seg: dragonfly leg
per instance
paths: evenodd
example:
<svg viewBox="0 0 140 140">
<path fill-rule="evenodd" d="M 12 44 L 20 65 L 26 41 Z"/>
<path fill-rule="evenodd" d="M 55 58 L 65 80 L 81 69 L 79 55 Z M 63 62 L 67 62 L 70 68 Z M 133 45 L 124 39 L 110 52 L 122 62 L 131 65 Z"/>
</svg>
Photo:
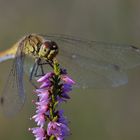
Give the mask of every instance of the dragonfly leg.
<svg viewBox="0 0 140 140">
<path fill-rule="evenodd" d="M 41 59 L 37 60 L 37 66 L 35 70 L 34 76 L 37 77 L 43 76 L 45 73 L 44 74 L 43 64 L 41 63 Z M 41 71 L 41 74 L 38 74 L 38 70 L 40 67 Z"/>
<path fill-rule="evenodd" d="M 44 72 L 43 65 L 41 65 L 37 64 L 37 68 L 35 70 L 34 76 L 37 77 L 43 76 L 44 74 Z M 41 72 L 41 74 L 38 74 L 38 70 L 40 66 Z"/>
<path fill-rule="evenodd" d="M 41 70 L 42 74 L 42 76 L 45 75 L 43 67 L 43 65 L 40 65 Z"/>
<path fill-rule="evenodd" d="M 45 65 L 51 65 L 49 66 L 53 67 L 52 62 L 53 61 L 48 61 L 42 62 L 40 58 L 37 62 L 37 68 L 35 70 L 35 74 L 34 75 L 35 77 L 39 77 L 45 75 L 45 73 L 43 67 Z M 41 72 L 41 74 L 38 74 L 38 70 L 40 66 Z"/>
<path fill-rule="evenodd" d="M 33 66 L 31 71 L 29 80 L 34 87 L 37 88 L 37 86 L 33 81 L 33 77 L 39 77 L 45 75 L 43 67 L 45 65 L 51 65 L 49 66 L 53 67 L 52 61 L 50 61 L 42 62 L 41 59 L 36 59 L 36 60 Z M 38 74 L 39 68 L 41 69 L 41 74 Z"/>
<path fill-rule="evenodd" d="M 53 69 L 53 61 L 51 60 L 47 60 L 44 62 L 41 61 L 41 59 L 38 63 L 38 65 L 47 65 L 45 64 L 50 65 Z"/>
</svg>

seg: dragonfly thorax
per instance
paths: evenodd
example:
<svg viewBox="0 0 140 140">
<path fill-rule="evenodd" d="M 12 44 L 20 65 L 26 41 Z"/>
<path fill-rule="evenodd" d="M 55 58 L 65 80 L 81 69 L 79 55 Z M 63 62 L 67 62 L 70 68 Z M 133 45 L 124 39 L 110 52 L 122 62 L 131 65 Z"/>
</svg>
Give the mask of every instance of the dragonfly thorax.
<svg viewBox="0 0 140 140">
<path fill-rule="evenodd" d="M 42 44 L 39 50 L 39 54 L 38 52 L 40 58 L 42 58 L 48 60 L 52 60 L 58 53 L 58 45 L 53 41 L 48 40 L 43 43 Z"/>
</svg>

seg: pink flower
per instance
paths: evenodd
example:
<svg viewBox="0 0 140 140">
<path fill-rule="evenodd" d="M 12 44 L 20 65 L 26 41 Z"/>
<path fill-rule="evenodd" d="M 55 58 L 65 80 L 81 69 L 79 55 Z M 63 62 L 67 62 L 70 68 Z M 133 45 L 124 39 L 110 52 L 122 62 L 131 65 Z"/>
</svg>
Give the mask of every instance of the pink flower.
<svg viewBox="0 0 140 140">
<path fill-rule="evenodd" d="M 62 75 L 61 78 L 64 82 L 70 85 L 76 84 L 75 83 L 71 78 L 66 75 Z"/>
<path fill-rule="evenodd" d="M 49 88 L 51 86 L 51 82 L 48 80 L 44 82 L 40 85 L 40 88 Z"/>
<path fill-rule="evenodd" d="M 48 90 L 47 90 L 43 92 L 39 94 L 38 95 L 40 103 L 41 102 L 50 100 L 49 99 L 49 94 Z"/>
<path fill-rule="evenodd" d="M 45 120 L 45 115 L 40 113 L 37 114 L 32 117 L 37 124 L 38 126 L 43 127 L 45 123 L 46 119 Z"/>
<path fill-rule="evenodd" d="M 38 83 L 39 81 L 41 86 L 37 89 L 34 91 L 37 93 L 38 99 L 37 97 L 37 102 L 35 102 L 36 106 L 36 114 L 31 118 L 36 122 L 38 127 L 29 129 L 34 135 L 36 140 L 42 140 L 51 139 L 60 140 L 64 140 L 64 138 L 70 134 L 70 130 L 68 127 L 68 121 L 63 114 L 63 110 L 58 110 L 58 105 L 63 102 L 68 100 L 70 98 L 68 94 L 72 89 L 73 84 L 75 84 L 75 83 L 71 78 L 67 76 L 67 73 L 65 69 L 61 69 L 59 66 L 59 64 L 54 61 L 53 66 L 54 64 L 54 72 L 50 72 L 45 75 L 37 80 Z M 45 123 L 47 123 L 47 130 L 43 129 L 45 128 Z"/>
<path fill-rule="evenodd" d="M 70 84 L 64 83 L 62 87 L 62 92 L 67 93 L 65 92 L 70 92 L 72 90 L 72 86 Z"/>
<path fill-rule="evenodd" d="M 46 102 L 44 101 L 40 102 L 36 102 L 36 105 L 39 105 L 36 107 L 37 109 L 36 113 L 46 113 L 44 112 L 48 111 L 49 108 L 47 100 Z"/>
<path fill-rule="evenodd" d="M 36 138 L 36 140 L 45 140 L 46 138 L 46 132 L 43 128 L 37 127 L 35 128 L 29 128 L 29 131 L 33 131 L 32 132 Z"/>
<path fill-rule="evenodd" d="M 62 123 L 54 122 L 49 122 L 48 125 L 47 133 L 49 136 L 54 135 L 55 136 L 57 140 L 64 140 L 64 138 L 70 134 L 70 130 L 69 130 L 68 126 Z"/>
<path fill-rule="evenodd" d="M 55 74 L 52 72 L 50 72 L 48 73 L 42 77 L 37 80 L 37 82 L 46 82 L 46 80 L 48 80 Z"/>
<path fill-rule="evenodd" d="M 64 115 L 64 111 L 63 110 L 59 110 L 58 113 L 58 122 L 63 124 L 68 125 L 68 121 Z"/>
</svg>

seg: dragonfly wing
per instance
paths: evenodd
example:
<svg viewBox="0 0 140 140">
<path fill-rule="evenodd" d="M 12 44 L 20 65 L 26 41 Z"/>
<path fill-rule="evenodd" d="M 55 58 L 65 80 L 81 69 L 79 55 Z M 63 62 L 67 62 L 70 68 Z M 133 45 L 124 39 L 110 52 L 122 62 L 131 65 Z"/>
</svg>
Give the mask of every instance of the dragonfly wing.
<svg viewBox="0 0 140 140">
<path fill-rule="evenodd" d="M 109 64 L 99 65 L 95 65 L 95 63 L 93 63 L 92 59 L 84 57 L 81 57 L 83 56 L 77 54 L 77 55 L 72 57 L 72 54 L 68 53 L 69 52 L 65 53 L 63 50 L 63 55 L 61 55 L 57 58 L 61 61 L 59 61 L 62 66 L 68 69 L 68 73 L 74 78 L 76 82 L 78 87 L 87 88 L 103 88 L 116 87 L 124 84 L 128 82 L 128 78 L 126 72 L 116 68 L 114 65 Z"/>
<path fill-rule="evenodd" d="M 5 114 L 5 115 L 10 116 L 11 116 L 17 113 L 18 112 L 19 112 L 23 105 L 25 100 L 25 96 L 23 84 L 23 71 L 24 59 L 24 55 L 20 54 L 22 53 L 21 47 L 18 47 L 18 48 L 15 59 L 14 59 L 11 71 L 10 72 L 6 83 L 5 86 L 2 97 L 2 104 L 3 110 Z"/>
<path fill-rule="evenodd" d="M 76 38 L 78 37 L 74 37 L 63 35 L 48 35 L 47 34 L 46 39 L 50 39 L 54 41 L 58 44 L 60 50 L 58 55 L 61 61 L 62 65 L 68 69 L 72 74 L 73 77 L 77 79 L 75 80 L 80 82 L 77 83 L 83 87 L 97 87 L 101 88 L 110 86 L 114 86 L 114 87 L 122 85 L 128 82 L 126 71 L 127 70 L 137 66 L 138 65 L 140 65 L 140 49 L 130 45 L 122 45 L 110 43 L 99 42 L 80 39 Z"/>
<path fill-rule="evenodd" d="M 26 75 L 30 76 L 30 74 L 32 70 L 33 65 L 35 62 L 35 60 L 31 57 L 26 56 L 24 62 L 24 71 Z"/>
</svg>

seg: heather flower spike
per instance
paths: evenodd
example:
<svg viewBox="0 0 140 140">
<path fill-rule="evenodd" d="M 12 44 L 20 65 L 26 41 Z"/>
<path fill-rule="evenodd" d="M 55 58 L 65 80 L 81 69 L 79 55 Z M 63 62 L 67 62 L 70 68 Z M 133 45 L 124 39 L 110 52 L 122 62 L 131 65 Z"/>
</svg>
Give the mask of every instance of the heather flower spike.
<svg viewBox="0 0 140 140">
<path fill-rule="evenodd" d="M 63 140 L 68 136 L 70 135 L 70 130 L 68 126 L 68 121 L 64 115 L 64 111 L 62 110 L 58 110 L 58 108 L 59 104 L 60 104 L 67 101 L 69 99 L 70 99 L 68 92 L 70 92 L 72 89 L 73 84 L 75 84 L 75 83 L 67 74 L 66 69 L 60 69 L 59 64 L 55 59 L 53 66 L 53 71 L 48 73 L 47 73 L 39 79 L 36 81 L 40 83 L 40 87 L 34 92 L 37 94 L 38 99 L 35 103 L 36 107 L 36 114 L 31 118 L 37 123 L 37 127 L 28 129 L 34 134 L 36 140 Z"/>
</svg>

